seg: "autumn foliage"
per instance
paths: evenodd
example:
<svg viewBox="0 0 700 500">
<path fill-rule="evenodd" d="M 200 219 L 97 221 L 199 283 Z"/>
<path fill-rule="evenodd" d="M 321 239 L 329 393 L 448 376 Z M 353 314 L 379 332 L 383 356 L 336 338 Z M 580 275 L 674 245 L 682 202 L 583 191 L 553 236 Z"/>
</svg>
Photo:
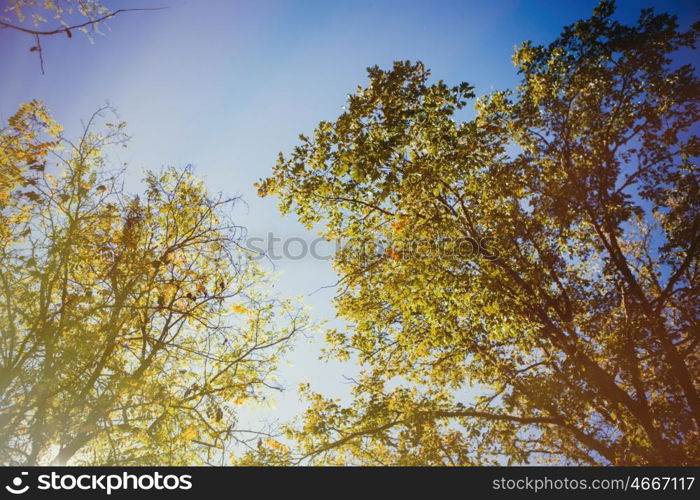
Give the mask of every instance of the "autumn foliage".
<svg viewBox="0 0 700 500">
<path fill-rule="evenodd" d="M 124 188 L 124 170 L 111 168 L 106 155 L 109 148 L 125 143 L 123 122 L 100 124 L 112 114 L 106 109 L 95 114 L 78 140 L 67 139 L 39 101 L 23 105 L 0 133 L 0 159 L 3 171 L 0 199 L 0 462 L 11 464 L 67 464 L 134 465 L 229 463 L 233 442 L 244 447 L 257 436 L 238 430 L 236 408 L 244 403 L 262 401 L 276 384 L 274 377 L 279 358 L 305 320 L 291 304 L 270 298 L 268 278 L 238 246 L 243 230 L 231 221 L 231 209 L 236 200 L 209 193 L 189 168 L 145 173 L 143 190 L 132 195 Z"/>
<path fill-rule="evenodd" d="M 349 97 L 346 110 L 335 122 L 324 122 L 289 155 L 281 156 L 272 176 L 260 182 L 261 195 L 278 195 L 282 212 L 294 211 L 307 226 L 321 225 L 327 238 L 355 241 L 389 241 L 409 235 L 426 241 L 493 238 L 496 258 L 430 253 L 400 259 L 384 251 L 371 256 L 347 244 L 333 262 L 342 277 L 335 308 L 349 326 L 328 333 L 330 348 L 339 359 L 358 359 L 364 370 L 354 385 L 353 400 L 347 404 L 304 388 L 310 407 L 299 424 L 288 427 L 288 436 L 298 443 L 298 453 L 276 453 L 278 463 L 442 465 L 545 462 L 579 464 L 700 464 L 699 339 L 700 241 L 699 140 L 693 129 L 699 119 L 700 82 L 692 65 L 679 63 L 696 47 L 700 23 L 683 32 L 673 16 L 644 10 L 634 26 L 614 21 L 613 3 L 602 2 L 591 17 L 569 26 L 547 47 L 524 42 L 513 56 L 522 81 L 515 90 L 490 93 L 476 100 L 476 117 L 466 120 L 461 110 L 476 94 L 468 83 L 452 86 L 432 79 L 422 63 L 397 62 L 392 69 L 369 68 L 369 82 Z"/>
</svg>

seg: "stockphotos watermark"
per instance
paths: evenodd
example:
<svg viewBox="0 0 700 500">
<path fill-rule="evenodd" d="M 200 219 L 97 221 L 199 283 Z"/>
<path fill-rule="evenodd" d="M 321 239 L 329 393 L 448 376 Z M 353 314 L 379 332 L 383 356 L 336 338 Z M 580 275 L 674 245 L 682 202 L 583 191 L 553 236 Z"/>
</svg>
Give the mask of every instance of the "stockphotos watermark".
<svg viewBox="0 0 700 500">
<path fill-rule="evenodd" d="M 488 260 L 496 260 L 495 238 L 485 237 L 479 239 L 467 237 L 402 238 L 392 239 L 361 239 L 357 238 L 329 240 L 320 236 L 312 239 L 298 236 L 283 237 L 271 232 L 264 236 L 249 236 L 244 243 L 244 247 L 256 259 L 266 259 L 274 261 L 285 260 L 297 261 L 309 258 L 316 260 L 330 260 L 341 253 L 352 253 L 368 260 L 382 256 L 386 256 L 394 260 L 439 258 L 447 260 L 453 259 L 466 260 L 481 258 Z"/>
<path fill-rule="evenodd" d="M 22 472 L 11 480 L 11 484 L 5 486 L 6 491 L 15 495 L 21 495 L 31 490 L 66 491 L 76 490 L 102 492 L 110 495 L 115 491 L 178 490 L 190 490 L 192 486 L 192 476 L 187 474 L 180 475 L 172 474 L 163 474 L 159 472 L 138 474 L 123 472 L 119 474 L 90 474 L 58 473 L 54 471 L 49 474 L 41 474 L 36 477 L 36 484 L 32 488 L 27 482 L 28 472 Z"/>
</svg>

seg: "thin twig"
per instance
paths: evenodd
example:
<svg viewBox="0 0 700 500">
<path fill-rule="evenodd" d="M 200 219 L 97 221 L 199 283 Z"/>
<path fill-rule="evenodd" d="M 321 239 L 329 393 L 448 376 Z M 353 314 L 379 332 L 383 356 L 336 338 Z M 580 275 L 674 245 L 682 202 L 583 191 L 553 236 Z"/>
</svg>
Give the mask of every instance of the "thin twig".
<svg viewBox="0 0 700 500">
<path fill-rule="evenodd" d="M 42 75 L 45 74 L 44 67 L 44 63 L 42 49 L 39 35 L 35 35 L 36 40 L 37 44 L 37 50 L 40 60 L 40 64 Z"/>
<path fill-rule="evenodd" d="M 96 24 L 113 17 L 121 13 L 136 11 L 151 11 L 167 9 L 169 7 L 158 7 L 154 8 L 137 8 L 119 9 L 103 16 L 97 19 L 92 20 L 76 25 L 58 28 L 54 30 L 45 31 L 39 30 L 35 30 L 15 25 L 0 20 L 0 26 L 12 29 L 33 35 L 37 37 L 42 36 L 48 36 L 63 33 L 69 34 L 71 30 L 78 29 Z"/>
<path fill-rule="evenodd" d="M 90 20 L 83 23 L 71 26 L 67 26 L 47 31 L 35 30 L 11 24 L 0 20 L 0 28 L 7 28 L 12 29 L 35 36 L 36 42 L 36 46 L 31 49 L 32 51 L 36 50 L 39 54 L 42 75 L 45 74 L 42 45 L 41 47 L 40 36 L 49 36 L 64 33 L 70 38 L 72 35 L 72 30 L 84 28 L 88 26 L 92 26 L 111 18 L 121 13 L 135 11 L 151 11 L 167 9 L 169 7 L 157 7 L 153 8 L 137 8 L 119 9 L 105 15 L 97 19 Z"/>
</svg>

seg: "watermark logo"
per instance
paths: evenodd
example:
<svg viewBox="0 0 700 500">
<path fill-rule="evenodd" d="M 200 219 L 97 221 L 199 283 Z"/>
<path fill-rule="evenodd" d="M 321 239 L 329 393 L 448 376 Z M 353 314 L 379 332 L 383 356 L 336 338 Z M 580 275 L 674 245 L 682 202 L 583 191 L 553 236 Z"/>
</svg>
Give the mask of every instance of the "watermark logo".
<svg viewBox="0 0 700 500">
<path fill-rule="evenodd" d="M 53 472 L 49 474 L 38 476 L 39 485 L 38 490 L 72 490 L 77 489 L 81 490 L 104 491 L 108 495 L 117 490 L 188 490 L 192 488 L 191 475 L 162 474 L 158 472 L 151 474 L 133 474 L 126 472 L 119 474 L 83 474 L 79 475 L 69 474 L 60 474 Z"/>
<path fill-rule="evenodd" d="M 21 475 L 13 478 L 12 482 L 12 486 L 8 485 L 5 486 L 6 490 L 11 493 L 17 495 L 25 493 L 29 489 L 29 485 L 24 485 L 22 488 L 23 481 L 22 476 L 27 476 L 29 472 L 21 472 Z"/>
<path fill-rule="evenodd" d="M 128 472 L 105 474 L 86 474 L 58 473 L 53 471 L 49 474 L 41 474 L 36 477 L 35 489 L 42 491 L 77 490 L 103 492 L 109 495 L 116 491 L 160 490 L 164 491 L 181 490 L 192 490 L 192 476 L 188 474 L 163 474 L 159 472 L 144 474 L 133 474 Z M 4 486 L 6 490 L 13 495 L 20 495 L 25 493 L 30 489 L 28 472 L 21 472 L 19 476 L 14 477 L 9 485 Z"/>
<path fill-rule="evenodd" d="M 481 258 L 487 260 L 493 260 L 497 258 L 494 238 L 489 236 L 478 239 L 466 237 L 453 237 L 437 235 L 430 238 L 413 237 L 409 238 L 346 239 L 330 240 L 320 237 L 309 239 L 301 237 L 280 237 L 271 232 L 264 236 L 248 237 L 243 244 L 254 259 L 267 259 L 273 261 L 283 260 L 298 261 L 308 258 L 325 261 L 331 260 L 341 255 L 353 254 L 357 258 L 370 260 L 385 256 L 393 260 L 417 260 L 437 258 L 448 260 L 471 260 Z"/>
</svg>

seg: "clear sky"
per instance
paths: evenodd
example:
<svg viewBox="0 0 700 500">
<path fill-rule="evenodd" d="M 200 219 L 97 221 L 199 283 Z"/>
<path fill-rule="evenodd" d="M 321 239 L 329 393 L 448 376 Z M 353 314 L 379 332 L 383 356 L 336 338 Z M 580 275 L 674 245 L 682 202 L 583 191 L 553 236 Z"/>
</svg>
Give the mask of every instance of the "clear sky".
<svg viewBox="0 0 700 500">
<path fill-rule="evenodd" d="M 93 45 L 82 35 L 49 37 L 43 41 L 46 74 L 41 76 L 37 55 L 29 52 L 33 39 L 9 30 L 0 30 L 0 121 L 5 122 L 21 102 L 42 98 L 57 120 L 70 132 L 106 101 L 118 109 L 133 139 L 119 161 L 128 161 L 134 180 L 142 167 L 193 164 L 212 190 L 241 195 L 248 205 L 239 209 L 237 221 L 247 227 L 251 236 L 314 238 L 291 217 L 281 218 L 274 199 L 259 199 L 252 183 L 269 174 L 279 151 L 288 152 L 296 144 L 299 133 L 310 133 L 320 120 L 331 120 L 339 115 L 347 93 L 366 80 L 365 68 L 374 64 L 388 68 L 395 59 L 422 60 L 435 77 L 452 84 L 465 80 L 475 86 L 478 94 L 514 86 L 517 76 L 510 60 L 514 45 L 529 39 L 542 44 L 554 39 L 563 26 L 590 14 L 596 1 L 467 0 L 459 1 L 340 1 L 129 0 L 104 2 L 110 7 L 167 6 L 167 11 L 126 13 L 110 21 Z M 300 381 L 311 381 L 314 388 L 329 394 L 347 392 L 342 375 L 354 373 L 354 368 L 317 360 L 321 337 L 300 343 L 281 374 L 290 391 L 277 398 L 276 418 L 284 420 L 299 412 L 299 405 L 294 390 Z M 336 281 L 328 260 L 277 260 L 275 269 L 282 274 L 277 289 L 281 295 L 303 295 L 316 320 L 333 319 L 332 288 L 319 289 Z M 698 18 L 697 0 L 658 1 L 634 0 L 618 2 L 618 19 L 631 22 L 645 6 L 678 14 L 683 24 Z"/>
</svg>

